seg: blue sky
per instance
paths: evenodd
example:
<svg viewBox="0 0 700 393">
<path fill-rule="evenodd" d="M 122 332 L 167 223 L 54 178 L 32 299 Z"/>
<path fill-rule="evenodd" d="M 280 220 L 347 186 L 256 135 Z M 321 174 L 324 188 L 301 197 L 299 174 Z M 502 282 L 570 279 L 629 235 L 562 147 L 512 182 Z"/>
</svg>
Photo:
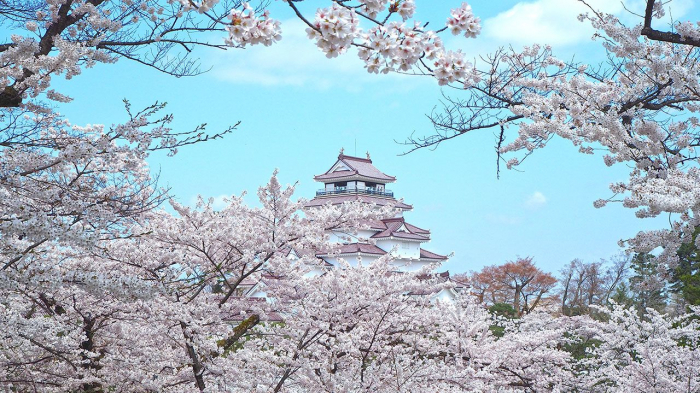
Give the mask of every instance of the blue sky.
<svg viewBox="0 0 700 393">
<path fill-rule="evenodd" d="M 283 2 L 271 2 L 271 16 L 283 21 L 283 39 L 278 45 L 226 51 L 200 50 L 195 54 L 210 71 L 197 77 L 177 79 L 123 60 L 114 65 L 100 65 L 71 80 L 54 79 L 56 89 L 75 98 L 73 103 L 60 108 L 74 124 L 122 122 L 125 118 L 121 99 L 128 98 L 136 109 L 158 100 L 168 102 L 168 110 L 175 114 L 175 127 L 187 129 L 205 121 L 213 132 L 241 120 L 238 130 L 223 140 L 184 148 L 173 159 L 157 155 L 148 160 L 164 186 L 169 186 L 179 202 L 190 203 L 199 195 L 218 198 L 248 190 L 252 203 L 256 188 L 266 182 L 276 167 L 283 183 L 299 182 L 296 196 L 310 198 L 319 187 L 311 178 L 332 166 L 342 146 L 347 154 L 370 152 L 376 167 L 399 179 L 391 189 L 415 208 L 405 216 L 409 222 L 432 231 L 433 241 L 424 247 L 435 252 L 456 254 L 444 267 L 453 272 L 475 270 L 522 256 L 532 256 L 539 267 L 555 272 L 574 257 L 593 262 L 620 252 L 616 241 L 634 236 L 638 231 L 668 225 L 667 217 L 639 221 L 631 210 L 612 204 L 599 210 L 592 207 L 593 200 L 610 197 L 609 183 L 626 179 L 627 167 L 606 168 L 600 156 L 582 156 L 570 143 L 558 139 L 531 157 L 517 171 L 503 171 L 500 180 L 496 179 L 494 136 L 488 131 L 458 138 L 433 151 L 424 150 L 400 156 L 407 148 L 397 143 L 413 132 L 418 135 L 431 133 L 431 125 L 425 116 L 437 103 L 442 92 L 436 82 L 426 77 L 367 74 L 353 52 L 329 61 L 318 51 Z M 444 36 L 448 48 L 463 48 L 469 58 L 488 53 L 500 45 L 520 46 L 534 42 L 551 44 L 558 56 L 594 62 L 602 56 L 597 44 L 591 41 L 592 30 L 575 19 L 580 6 L 571 0 L 505 1 L 477 1 L 471 5 L 483 23 L 482 35 L 476 40 Z M 417 18 L 437 28 L 460 1 L 417 1 Z M 673 1 L 675 19 L 693 11 L 691 0 Z M 595 2 L 629 19 L 617 2 Z M 642 5 L 643 1 L 630 2 L 632 8 Z"/>
</svg>

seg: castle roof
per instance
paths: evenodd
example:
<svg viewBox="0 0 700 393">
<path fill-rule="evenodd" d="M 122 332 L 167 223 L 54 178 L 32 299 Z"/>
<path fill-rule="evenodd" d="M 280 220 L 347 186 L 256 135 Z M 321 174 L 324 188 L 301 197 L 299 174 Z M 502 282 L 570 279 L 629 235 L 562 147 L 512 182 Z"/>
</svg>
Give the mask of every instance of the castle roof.
<svg viewBox="0 0 700 393">
<path fill-rule="evenodd" d="M 338 255 L 359 254 L 379 255 L 379 256 L 387 254 L 388 252 L 381 248 L 375 245 L 366 243 L 351 243 L 349 244 L 344 244 L 340 246 L 337 252 Z M 420 248 L 420 260 L 431 261 L 439 261 L 448 260 L 447 256 L 437 254 Z M 319 253 L 315 256 L 321 257 L 330 255 L 328 253 Z"/>
<path fill-rule="evenodd" d="M 345 203 L 343 202 L 358 201 L 368 203 L 373 203 L 379 206 L 383 206 L 393 204 L 395 208 L 405 210 L 412 210 L 412 206 L 396 200 L 392 198 L 387 198 L 369 195 L 355 194 L 341 194 L 337 195 L 334 195 L 322 197 L 317 197 L 308 202 L 303 206 L 308 207 L 315 207 L 322 206 L 328 203 L 335 205 Z"/>
<path fill-rule="evenodd" d="M 314 177 L 315 180 L 321 182 L 327 182 L 349 180 L 363 180 L 374 181 L 382 183 L 390 183 L 396 181 L 395 177 L 385 174 L 372 165 L 372 159 L 348 156 L 341 153 L 336 162 L 329 170 L 322 174 Z"/>
<path fill-rule="evenodd" d="M 429 231 L 424 229 L 419 228 L 406 222 L 403 217 L 395 218 L 380 220 L 384 226 L 384 229 L 370 237 L 377 239 L 380 238 L 397 238 L 411 240 L 426 241 L 430 240 Z"/>
<path fill-rule="evenodd" d="M 420 251 L 420 257 L 421 259 L 440 260 L 446 260 L 449 258 L 446 256 L 442 255 L 431 252 L 421 248 Z"/>
<path fill-rule="evenodd" d="M 359 253 L 366 254 L 379 255 L 383 255 L 387 252 L 383 250 L 375 245 L 364 243 L 352 243 L 350 244 L 345 244 L 341 245 L 338 251 L 338 254 L 354 254 Z M 316 254 L 319 256 L 328 254 Z"/>
</svg>

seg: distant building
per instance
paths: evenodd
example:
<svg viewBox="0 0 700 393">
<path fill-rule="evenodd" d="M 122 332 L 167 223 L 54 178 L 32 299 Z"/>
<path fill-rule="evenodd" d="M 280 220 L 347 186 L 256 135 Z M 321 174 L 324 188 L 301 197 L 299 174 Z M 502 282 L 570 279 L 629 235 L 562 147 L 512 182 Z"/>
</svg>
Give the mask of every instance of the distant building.
<svg viewBox="0 0 700 393">
<path fill-rule="evenodd" d="M 366 265 L 388 253 L 393 253 L 394 259 L 392 263 L 400 271 L 415 271 L 429 264 L 447 260 L 447 257 L 424 249 L 421 245 L 430 241 L 430 231 L 411 224 L 404 219 L 403 213 L 412 210 L 412 206 L 396 199 L 393 192 L 388 189 L 387 185 L 396 181 L 396 177 L 385 174 L 374 166 L 368 154 L 366 159 L 344 155 L 342 150 L 335 163 L 325 173 L 315 176 L 314 180 L 323 184 L 323 188 L 317 191 L 315 197 L 306 204 L 306 208 L 312 208 L 329 204 L 339 204 L 349 201 L 359 201 L 378 206 L 393 205 L 400 211 L 396 217 L 364 223 L 364 228 L 353 233 L 332 232 L 330 238 L 330 242 L 341 243 L 339 254 L 316 254 L 329 264 L 335 266 L 339 257 L 354 265 L 359 259 Z"/>
</svg>

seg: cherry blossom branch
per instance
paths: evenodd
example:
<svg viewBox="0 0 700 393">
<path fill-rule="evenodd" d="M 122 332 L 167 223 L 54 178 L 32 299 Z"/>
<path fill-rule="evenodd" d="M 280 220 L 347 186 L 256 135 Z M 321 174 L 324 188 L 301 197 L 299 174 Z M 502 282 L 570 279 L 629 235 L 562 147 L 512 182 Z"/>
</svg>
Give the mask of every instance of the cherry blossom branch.
<svg viewBox="0 0 700 393">
<path fill-rule="evenodd" d="M 651 25 L 653 16 L 656 11 L 655 5 L 659 1 L 651 0 L 647 0 L 644 15 L 644 20 L 643 27 L 640 34 L 652 40 L 690 46 L 700 47 L 700 39 L 679 34 L 672 32 L 663 32 L 652 28 Z"/>
</svg>

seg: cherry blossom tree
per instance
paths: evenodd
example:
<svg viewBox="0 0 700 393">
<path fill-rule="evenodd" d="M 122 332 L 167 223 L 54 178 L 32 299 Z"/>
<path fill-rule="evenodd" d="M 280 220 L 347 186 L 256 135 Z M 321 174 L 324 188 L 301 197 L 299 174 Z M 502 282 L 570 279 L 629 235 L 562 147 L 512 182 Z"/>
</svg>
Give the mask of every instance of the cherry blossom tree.
<svg viewBox="0 0 700 393">
<path fill-rule="evenodd" d="M 106 243 L 123 241 L 143 235 L 138 223 L 166 198 L 166 191 L 158 188 L 148 169 L 145 159 L 152 150 L 166 150 L 174 154 L 178 147 L 222 135 L 203 135 L 202 129 L 181 133 L 170 129 L 171 116 L 158 117 L 163 105 L 154 105 L 141 112 L 132 112 L 128 106 L 129 121 L 107 128 L 100 125 L 76 127 L 53 112 L 34 107 L 15 108 L 5 112 L 1 155 L 0 186 L 3 202 L 0 208 L 0 253 L 3 259 L 0 269 L 0 287 L 4 332 L 3 361 L 3 384 L 15 384 L 37 390 L 94 389 L 95 384 L 89 373 L 98 369 L 97 360 L 107 354 L 96 347 L 92 337 L 110 318 L 128 318 L 130 307 L 115 308 L 112 298 L 135 297 L 132 310 L 147 307 L 142 301 L 152 289 L 150 284 L 102 256 Z M 36 370 L 44 370 L 40 377 L 33 376 Z"/>
<path fill-rule="evenodd" d="M 140 212 L 140 218 L 120 223 L 120 238 L 98 238 L 84 244 L 55 241 L 24 257 L 4 272 L 2 284 L 3 326 L 7 327 L 0 363 L 3 371 L 2 381 L 17 390 L 65 391 L 70 390 L 91 391 L 117 390 L 190 391 L 194 387 L 204 390 L 209 379 L 216 387 L 217 379 L 229 372 L 227 354 L 247 332 L 272 311 L 262 302 L 251 302 L 239 293 L 244 279 L 260 281 L 262 274 L 287 277 L 298 271 L 306 272 L 320 263 L 312 253 L 291 265 L 287 258 L 290 248 L 333 251 L 327 244 L 327 231 L 331 229 L 350 231 L 368 220 L 395 214 L 391 207 L 372 209 L 358 203 L 318 208 L 301 215 L 299 210 L 304 201 L 291 201 L 292 188 L 282 189 L 274 176 L 269 185 L 258 192 L 262 208 L 247 208 L 240 198 L 232 198 L 225 209 L 215 212 L 209 203 L 201 202 L 198 210 L 173 204 L 181 216 L 176 218 L 162 211 Z M 252 306 L 258 311 L 253 317 L 237 318 Z"/>
<path fill-rule="evenodd" d="M 177 76 L 198 74 L 196 60 L 189 55 L 197 47 L 225 48 L 259 44 L 270 45 L 280 38 L 280 23 L 270 18 L 268 10 L 233 1 L 95 0 L 13 1 L 0 4 L 0 21 L 13 32 L 0 47 L 0 101 L 2 124 L 3 175 L 0 180 L 9 202 L 0 214 L 7 258 L 4 269 L 10 268 L 23 256 L 45 242 L 76 236 L 93 241 L 107 235 L 101 231 L 121 227 L 121 220 L 149 210 L 163 201 L 163 195 L 149 176 L 143 160 L 153 149 L 169 149 L 172 154 L 181 146 L 223 136 L 234 128 L 208 135 L 202 126 L 188 132 L 174 131 L 167 127 L 172 120 L 171 115 L 155 118 L 164 105 L 159 103 L 133 114 L 127 103 L 128 123 L 108 127 L 99 125 L 83 127 L 71 125 L 43 101 L 70 102 L 70 98 L 50 88 L 52 77 L 59 76 L 71 79 L 98 62 L 111 63 L 123 57 Z M 347 50 L 350 45 L 358 47 L 371 72 L 424 67 L 424 59 L 435 59 L 438 79 L 443 82 L 465 77 L 468 68 L 462 56 L 445 51 L 436 32 L 424 30 L 418 23 L 409 28 L 402 22 L 412 17 L 415 6 L 411 0 L 359 2 L 356 6 L 346 2 L 331 2 L 331 7 L 319 9 L 313 22 L 302 15 L 294 1 L 284 2 L 307 24 L 310 37 L 331 57 Z M 480 26 L 467 4 L 453 11 L 447 23 L 452 32 L 475 37 Z M 359 17 L 373 25 L 370 30 L 362 30 L 358 24 Z M 211 43 L 210 32 L 222 32 L 221 41 Z"/>
<path fill-rule="evenodd" d="M 346 267 L 312 279 L 304 286 L 281 280 L 276 283 L 291 291 L 284 299 L 288 301 L 272 304 L 294 311 L 285 319 L 285 323 L 261 330 L 261 335 L 254 340 L 256 346 L 243 348 L 245 359 L 264 357 L 257 364 L 275 364 L 266 386 L 254 385 L 264 391 L 365 391 L 369 389 L 385 392 L 481 391 L 550 389 L 570 383 L 572 377 L 567 364 L 570 360 L 569 354 L 556 348 L 558 343 L 564 343 L 564 326 L 544 313 L 511 324 L 503 338 L 497 340 L 488 329 L 493 322 L 490 314 L 469 294 L 459 295 L 454 302 L 431 302 L 429 296 L 405 296 L 412 293 L 435 290 L 436 283 L 417 279 L 413 274 L 391 274 L 391 265 L 381 260 L 369 266 Z M 280 340 L 276 347 L 285 351 L 260 351 L 259 348 L 269 344 L 269 340 Z"/>
<path fill-rule="evenodd" d="M 595 322 L 584 318 L 576 332 L 582 337 L 597 340 L 597 344 L 590 346 L 588 356 L 580 362 L 581 372 L 580 386 L 585 390 L 598 391 L 638 391 L 689 392 L 696 391 L 700 386 L 700 373 L 697 368 L 700 361 L 698 346 L 700 342 L 697 308 L 689 314 L 674 318 L 669 318 L 652 309 L 648 309 L 644 319 L 634 310 L 616 306 L 611 310 L 602 308 L 598 310 L 608 315 L 608 322 Z"/>
<path fill-rule="evenodd" d="M 328 231 L 335 229 L 351 233 L 369 220 L 388 216 L 395 213 L 391 206 L 376 209 L 357 203 L 349 203 L 339 206 L 327 206 L 300 213 L 305 200 L 292 201 L 293 187 L 282 188 L 274 175 L 269 184 L 257 192 L 262 208 L 247 208 L 241 198 L 231 198 L 227 207 L 220 211 L 215 211 L 209 202 L 201 201 L 197 210 L 172 203 L 180 217 L 175 218 L 165 213 L 153 221 L 151 239 L 156 250 L 157 266 L 168 266 L 161 274 L 170 278 L 171 301 L 188 310 L 186 316 L 180 316 L 177 324 L 182 330 L 182 347 L 186 349 L 187 357 L 183 362 L 190 365 L 189 379 L 201 390 L 211 384 L 223 390 L 233 389 L 230 374 L 236 369 L 234 356 L 224 356 L 239 344 L 240 340 L 250 329 L 283 311 L 272 308 L 264 302 L 255 302 L 246 296 L 251 281 L 260 291 L 269 292 L 265 284 L 279 280 L 295 283 L 323 265 L 321 260 L 315 257 L 315 252 L 333 252 L 333 246 L 328 243 Z M 290 251 L 298 252 L 302 257 L 292 262 L 289 258 Z M 283 299 L 283 295 L 272 292 L 266 296 Z"/>
<path fill-rule="evenodd" d="M 133 113 L 127 103 L 128 120 L 125 124 L 80 126 L 70 124 L 46 104 L 46 100 L 62 103 L 70 102 L 70 98 L 50 88 L 52 78 L 58 76 L 70 79 L 97 63 L 111 63 L 121 58 L 132 60 L 177 76 L 195 75 L 199 72 L 191 53 L 197 47 L 225 48 L 259 44 L 270 45 L 280 38 L 280 23 L 271 19 L 268 10 L 235 1 L 96 0 L 24 1 L 11 0 L 0 4 L 0 21 L 11 33 L 0 47 L 0 115 L 2 122 L 0 149 L 4 162 L 0 184 L 7 202 L 1 210 L 3 270 L 13 269 L 27 255 L 38 252 L 45 243 L 56 242 L 55 246 L 70 247 L 69 238 L 87 245 L 105 238 L 129 237 L 130 220 L 162 203 L 165 196 L 150 176 L 144 160 L 150 151 L 167 148 L 174 155 L 178 147 L 220 137 L 230 132 L 234 127 L 208 135 L 202 125 L 191 131 L 175 131 L 169 128 L 173 116 L 159 114 L 165 105 L 158 104 Z M 395 1 L 369 1 L 352 5 L 347 2 L 330 2 L 332 6 L 318 11 L 314 22 L 309 22 L 293 2 L 286 2 L 309 27 L 309 34 L 329 56 L 345 51 L 349 45 L 361 48 L 367 60 L 383 71 L 420 67 L 423 58 L 450 60 L 443 65 L 448 68 L 440 78 L 454 80 L 451 74 L 464 68 L 459 56 L 445 52 L 437 35 L 417 25 L 409 28 L 393 19 L 408 20 L 416 7 L 411 0 Z M 478 22 L 466 4 L 453 12 L 448 24 L 454 32 L 474 36 L 479 30 Z M 374 30 L 366 31 L 357 26 L 358 17 L 371 23 Z M 220 41 L 211 42 L 211 32 L 222 33 Z M 370 38 L 384 34 L 381 40 Z"/>
<path fill-rule="evenodd" d="M 637 25 L 626 25 L 615 16 L 591 9 L 578 19 L 596 28 L 595 37 L 607 52 L 607 61 L 597 66 L 558 59 L 549 46 L 533 45 L 521 51 L 503 48 L 483 58 L 472 77 L 459 79 L 450 85 L 464 92 L 447 95 L 442 107 L 430 115 L 435 128 L 433 135 L 409 138 L 407 142 L 413 149 L 431 147 L 468 133 L 480 130 L 493 130 L 497 136 L 498 162 L 504 161 L 508 168 L 515 167 L 536 150 L 545 147 L 553 137 L 568 139 L 581 153 L 589 154 L 601 149 L 606 165 L 624 163 L 632 167 L 627 180 L 611 184 L 612 196 L 595 201 L 595 207 L 602 207 L 609 202 L 621 202 L 625 207 L 635 209 L 639 218 L 670 214 L 672 223 L 668 229 L 643 232 L 623 242 L 638 252 L 647 252 L 664 245 L 661 260 L 673 266 L 677 261 L 676 252 L 679 245 L 690 240 L 694 229 L 699 224 L 697 195 L 698 185 L 697 157 L 698 137 L 696 112 L 698 103 L 698 28 L 696 23 L 676 21 L 666 29 L 658 27 L 669 6 L 668 2 L 648 0 Z"/>
<path fill-rule="evenodd" d="M 95 390 L 97 385 L 91 373 L 99 369 L 98 360 L 109 355 L 93 339 L 97 331 L 105 329 L 115 319 L 148 317 L 143 310 L 152 306 L 146 301 L 158 288 L 130 269 L 131 264 L 118 264 L 104 254 L 110 243 L 131 245 L 143 235 L 142 223 L 145 216 L 166 198 L 165 190 L 157 188 L 145 161 L 150 151 L 164 149 L 174 153 L 180 146 L 204 140 L 200 130 L 190 133 L 176 133 L 168 127 L 172 117 L 156 117 L 162 106 L 157 105 L 137 113 L 131 113 L 129 122 L 106 129 L 102 126 L 77 127 L 53 113 L 18 113 L 11 110 L 7 116 L 15 121 L 4 130 L 0 187 L 2 193 L 0 250 L 3 260 L 0 270 L 0 287 L 4 333 L 2 351 L 3 383 L 34 390 Z M 126 298 L 131 300 L 121 308 Z"/>
<path fill-rule="evenodd" d="M 459 294 L 454 302 L 432 301 L 430 296 L 451 283 L 431 278 L 430 268 L 420 272 L 397 274 L 386 256 L 370 265 L 343 265 L 319 275 L 314 253 L 297 253 L 301 258 L 290 258 L 289 249 L 333 251 L 336 246 L 326 243 L 329 229 L 349 230 L 394 211 L 355 204 L 328 206 L 300 213 L 304 201 L 290 201 L 293 188 L 281 188 L 275 177 L 258 192 L 260 208 L 248 208 L 239 197 L 232 197 L 224 209 L 217 211 L 205 200 L 194 209 L 174 204 L 177 216 L 155 210 L 134 223 L 129 238 L 105 239 L 86 249 L 56 247 L 37 256 L 59 264 L 41 265 L 34 259 L 24 281 L 2 281 L 3 344 L 0 348 L 1 383 L 17 391 L 238 391 L 412 391 L 563 391 L 590 387 L 594 391 L 612 391 L 639 376 L 660 379 L 658 386 L 673 392 L 682 383 L 697 384 L 697 321 L 691 318 L 672 320 L 652 311 L 653 318 L 639 320 L 634 310 L 614 309 L 605 323 L 585 317 L 569 318 L 535 310 L 515 320 L 502 320 L 504 335 L 496 338 L 488 328 L 498 321 L 469 293 Z M 598 343 L 589 357 L 574 359 L 566 345 L 584 338 Z M 268 302 L 241 296 L 245 278 L 260 284 Z M 663 356 L 634 357 L 648 346 Z M 622 345 L 632 357 L 619 357 Z M 630 338 L 621 344 L 619 337 Z"/>
<path fill-rule="evenodd" d="M 317 274 L 320 261 L 311 253 L 298 252 L 301 258 L 290 258 L 290 249 L 332 252 L 338 245 L 327 244 L 328 229 L 351 230 L 373 219 L 393 214 L 394 210 L 351 203 L 299 212 L 304 201 L 291 201 L 292 188 L 281 188 L 274 175 L 269 184 L 258 192 L 261 208 L 248 208 L 239 197 L 232 197 L 224 210 L 214 210 L 210 202 L 202 201 L 196 209 L 174 204 L 178 217 L 161 211 L 148 212 L 132 224 L 130 237 L 100 240 L 88 247 L 57 247 L 41 250 L 22 271 L 21 280 L 2 280 L 3 343 L 0 347 L 1 382 L 16 391 L 210 391 L 314 391 L 375 389 L 379 391 L 456 391 L 494 389 L 543 389 L 571 382 L 569 354 L 556 347 L 565 341 L 565 326 L 546 314 L 535 313 L 509 326 L 503 338 L 491 335 L 492 316 L 466 292 L 454 302 L 431 301 L 431 295 L 453 284 L 431 277 L 431 267 L 416 273 L 395 273 L 388 256 L 368 265 L 346 265 Z M 254 281 L 268 301 L 243 296 L 247 281 Z"/>
<path fill-rule="evenodd" d="M 45 92 L 48 99 L 66 102 L 71 99 L 49 88 L 52 77 L 62 75 L 68 79 L 80 74 L 84 67 L 91 67 L 97 63 L 112 63 L 121 58 L 129 59 L 177 76 L 192 75 L 200 72 L 196 60 L 191 59 L 190 53 L 196 46 L 227 47 L 222 38 L 220 43 L 210 43 L 203 37 L 208 33 L 214 31 L 224 32 L 226 16 L 230 9 L 242 6 L 239 1 L 223 1 L 220 7 L 211 8 L 217 1 L 198 3 L 149 0 L 139 1 L 126 0 L 122 1 L 95 0 L 83 1 L 31 1 L 11 0 L 3 3 L 0 9 L 3 24 L 12 29 L 13 34 L 0 47 L 2 62 L 2 92 L 0 96 L 0 107 L 17 107 L 28 98 L 33 98 Z"/>
</svg>

